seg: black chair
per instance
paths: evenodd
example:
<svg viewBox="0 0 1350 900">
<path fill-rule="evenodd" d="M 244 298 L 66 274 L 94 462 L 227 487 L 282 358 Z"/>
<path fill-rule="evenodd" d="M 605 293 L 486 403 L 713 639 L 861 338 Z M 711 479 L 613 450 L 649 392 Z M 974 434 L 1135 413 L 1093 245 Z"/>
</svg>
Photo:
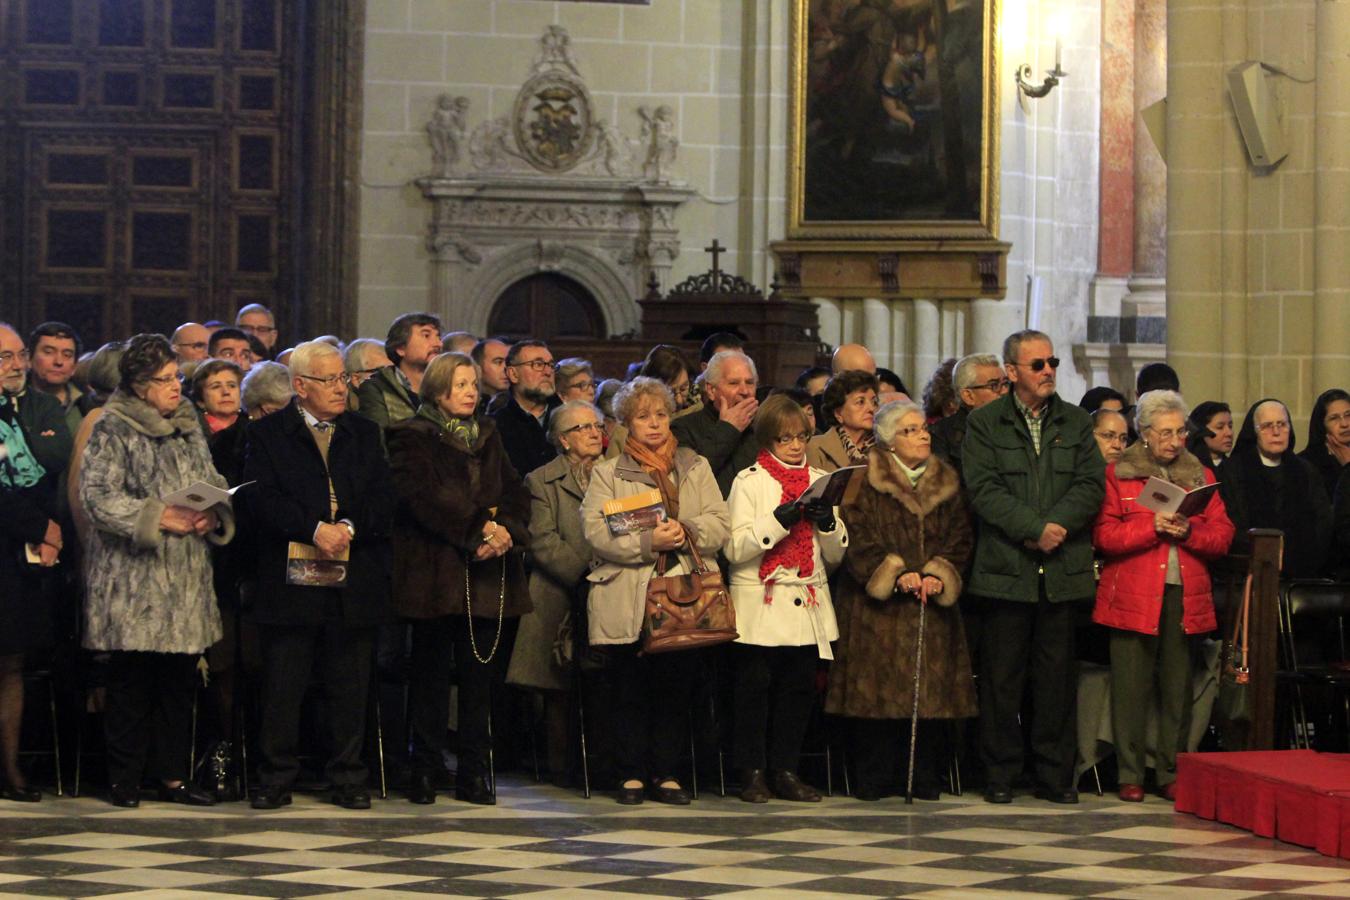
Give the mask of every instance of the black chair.
<svg viewBox="0 0 1350 900">
<path fill-rule="evenodd" d="M 22 676 L 26 684 L 24 693 L 28 693 L 27 684 L 34 682 L 45 682 L 47 690 L 50 734 L 50 747 L 44 751 L 31 749 L 20 752 L 20 756 L 49 756 L 52 761 L 57 796 L 64 796 L 63 771 L 60 740 L 60 717 L 58 713 L 57 684 L 58 678 L 52 665 L 44 663 L 26 668 Z"/>
<path fill-rule="evenodd" d="M 1320 720 L 1331 728 L 1341 741 L 1350 729 L 1350 663 L 1346 651 L 1345 621 L 1350 614 L 1350 584 L 1325 580 L 1291 580 L 1282 585 L 1279 597 L 1279 669 L 1276 674 L 1277 683 L 1288 689 L 1292 746 L 1311 749 L 1315 730 L 1308 713 L 1309 695 L 1333 696 L 1337 703 L 1321 710 Z M 1319 744 L 1325 744 L 1323 736 L 1318 735 Z"/>
</svg>

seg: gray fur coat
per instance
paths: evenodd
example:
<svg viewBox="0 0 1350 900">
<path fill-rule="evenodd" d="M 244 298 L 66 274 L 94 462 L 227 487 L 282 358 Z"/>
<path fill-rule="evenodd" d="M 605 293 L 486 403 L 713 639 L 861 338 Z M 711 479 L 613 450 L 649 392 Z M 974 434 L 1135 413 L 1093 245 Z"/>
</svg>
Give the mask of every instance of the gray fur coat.
<svg viewBox="0 0 1350 900">
<path fill-rule="evenodd" d="M 185 399 L 167 419 L 142 400 L 118 390 L 110 399 L 90 436 L 80 473 L 79 498 L 92 524 L 86 558 L 87 595 L 85 604 L 83 646 L 89 649 L 198 654 L 221 637 L 221 621 L 212 584 L 212 569 L 208 543 L 226 544 L 233 535 L 233 515 L 227 506 L 215 507 L 222 528 L 204 537 L 174 535 L 160 531 L 159 524 L 165 505 L 159 498 L 201 480 L 225 488 L 227 481 L 216 472 L 195 408 Z"/>
</svg>

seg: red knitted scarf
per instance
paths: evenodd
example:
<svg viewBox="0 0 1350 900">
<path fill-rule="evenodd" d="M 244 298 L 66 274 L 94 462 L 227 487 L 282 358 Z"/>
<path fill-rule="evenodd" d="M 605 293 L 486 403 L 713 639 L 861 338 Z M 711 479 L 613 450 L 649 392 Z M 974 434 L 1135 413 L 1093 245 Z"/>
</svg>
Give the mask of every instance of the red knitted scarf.
<svg viewBox="0 0 1350 900">
<path fill-rule="evenodd" d="M 814 544 L 811 522 L 803 518 L 793 525 L 786 537 L 764 554 L 759 571 L 760 578 L 765 584 L 765 604 L 771 603 L 773 582 L 768 577 L 780 566 L 787 570 L 796 570 L 802 578 L 814 573 Z M 795 500 L 808 488 L 810 481 L 810 468 L 804 465 L 798 468 L 788 468 L 768 451 L 762 450 L 756 460 L 781 486 L 780 504 Z M 815 603 L 814 588 L 810 588 L 808 592 L 811 605 Z"/>
</svg>

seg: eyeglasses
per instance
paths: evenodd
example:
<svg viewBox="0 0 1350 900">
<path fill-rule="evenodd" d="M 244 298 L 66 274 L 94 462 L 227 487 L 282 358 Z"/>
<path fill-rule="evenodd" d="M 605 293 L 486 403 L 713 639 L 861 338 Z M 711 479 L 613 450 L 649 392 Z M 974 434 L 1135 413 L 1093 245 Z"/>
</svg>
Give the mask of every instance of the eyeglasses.
<svg viewBox="0 0 1350 900">
<path fill-rule="evenodd" d="M 895 432 L 897 437 L 910 438 L 920 434 L 927 434 L 929 430 L 928 424 L 920 424 L 922 425 L 911 426 L 899 429 Z"/>
<path fill-rule="evenodd" d="M 1010 388 L 1010 382 L 1006 379 L 992 379 L 987 382 L 972 385 L 967 389 L 972 390 L 984 389 L 996 393 L 1004 393 Z"/>
<path fill-rule="evenodd" d="M 26 350 L 16 352 L 8 351 L 0 351 L 0 365 L 7 366 L 12 364 L 17 360 L 20 365 L 26 365 L 30 359 L 30 353 Z"/>
<path fill-rule="evenodd" d="M 803 443 L 804 444 L 809 442 L 811 436 L 807 431 L 794 434 L 776 436 L 775 441 L 778 446 L 787 446 L 795 442 Z"/>
<path fill-rule="evenodd" d="M 1257 430 L 1264 432 L 1280 432 L 1290 429 L 1290 424 L 1284 420 L 1275 420 L 1257 425 Z"/>
<path fill-rule="evenodd" d="M 593 391 L 596 386 L 594 381 L 582 381 L 573 383 L 568 386 L 568 390 Z"/>
<path fill-rule="evenodd" d="M 201 342 L 179 343 L 172 345 L 176 348 L 182 348 L 195 351 L 202 351 L 208 348 L 208 342 Z"/>
<path fill-rule="evenodd" d="M 1044 359 L 1039 358 L 1026 363 L 1015 363 L 1016 366 L 1029 368 L 1034 372 L 1040 372 L 1045 369 L 1047 365 L 1052 369 L 1057 369 L 1060 364 L 1060 358 L 1052 356 Z"/>
<path fill-rule="evenodd" d="M 1165 442 L 1174 439 L 1186 440 L 1190 430 L 1184 426 L 1178 429 L 1158 430 L 1150 426 L 1146 429 L 1150 431 L 1160 440 Z"/>
<path fill-rule="evenodd" d="M 149 382 L 159 387 L 167 387 L 176 383 L 181 384 L 184 380 L 183 376 L 180 372 L 179 374 L 160 376 L 153 376 L 148 379 Z"/>
<path fill-rule="evenodd" d="M 601 432 L 601 427 L 598 423 L 592 422 L 586 422 L 563 430 L 562 434 L 571 434 L 576 432 L 597 433 Z"/>
<path fill-rule="evenodd" d="M 1128 434 L 1124 433 L 1116 434 L 1117 433 L 1096 431 L 1094 434 L 1098 439 L 1110 445 L 1126 446 L 1128 440 Z"/>
<path fill-rule="evenodd" d="M 536 360 L 522 361 L 510 365 L 507 367 L 527 367 L 532 369 L 537 373 L 552 369 L 556 363 L 551 359 L 534 359 Z"/>
<path fill-rule="evenodd" d="M 241 324 L 236 327 L 248 333 L 258 335 L 267 335 L 274 334 L 279 330 L 275 327 L 270 325 L 249 325 Z"/>
<path fill-rule="evenodd" d="M 320 378 L 315 376 L 303 375 L 298 376 L 307 380 L 316 382 L 330 388 L 334 387 L 339 384 L 346 386 L 350 384 L 351 378 L 350 374 L 345 372 Z"/>
</svg>

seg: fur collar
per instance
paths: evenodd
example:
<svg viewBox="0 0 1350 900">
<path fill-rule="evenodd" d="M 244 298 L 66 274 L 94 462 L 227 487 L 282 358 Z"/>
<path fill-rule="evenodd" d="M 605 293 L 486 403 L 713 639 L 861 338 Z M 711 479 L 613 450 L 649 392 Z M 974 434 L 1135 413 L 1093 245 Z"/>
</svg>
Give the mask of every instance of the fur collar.
<svg viewBox="0 0 1350 900">
<path fill-rule="evenodd" d="M 930 457 L 925 472 L 913 489 L 898 460 L 891 451 L 875 446 L 870 452 L 866 476 L 869 484 L 878 492 L 895 498 L 911 512 L 918 516 L 926 515 L 943 503 L 956 496 L 960 489 L 960 480 L 951 467 L 937 456 Z"/>
<path fill-rule="evenodd" d="M 107 412 L 124 421 L 141 434 L 157 438 L 169 437 L 179 433 L 190 434 L 193 429 L 200 431 L 202 427 L 195 407 L 186 397 L 182 398 L 177 408 L 167 417 L 161 415 L 147 402 L 119 388 L 109 399 L 105 407 Z"/>
<path fill-rule="evenodd" d="M 1205 468 L 1198 458 L 1183 448 L 1177 459 L 1165 470 L 1158 464 L 1141 439 L 1127 448 L 1115 465 L 1116 478 L 1121 479 L 1145 479 L 1156 476 L 1181 487 L 1190 488 L 1202 486 L 1206 483 Z"/>
</svg>

